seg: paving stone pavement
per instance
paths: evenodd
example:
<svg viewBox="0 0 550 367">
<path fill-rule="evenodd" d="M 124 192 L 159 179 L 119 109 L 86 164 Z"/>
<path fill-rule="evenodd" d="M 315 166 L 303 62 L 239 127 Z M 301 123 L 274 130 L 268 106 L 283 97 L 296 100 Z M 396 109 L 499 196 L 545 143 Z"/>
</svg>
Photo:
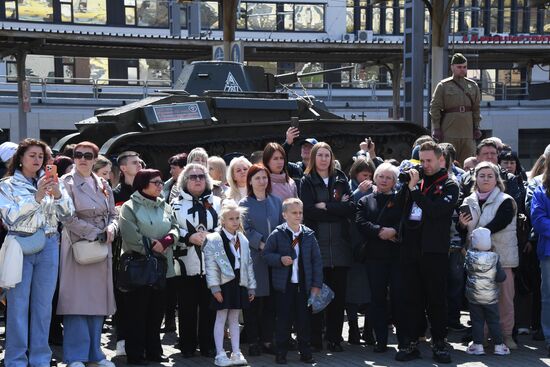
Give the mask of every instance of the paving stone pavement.
<svg viewBox="0 0 550 367">
<path fill-rule="evenodd" d="M 471 356 L 465 353 L 466 347 L 460 341 L 465 332 L 449 332 L 449 343 L 453 346 L 452 363 L 445 366 L 486 367 L 523 367 L 550 366 L 550 358 L 548 358 L 544 343 L 539 341 L 533 341 L 530 335 L 522 335 L 518 337 L 520 347 L 508 356 L 493 356 L 490 349 L 485 351 L 489 353 L 484 356 Z M 391 335 L 388 352 L 382 354 L 374 353 L 371 346 L 356 346 L 343 343 L 345 351 L 341 353 L 330 353 L 326 351 L 314 354 L 316 361 L 315 366 L 339 367 L 344 366 L 356 367 L 401 366 L 405 367 L 438 366 L 431 358 L 431 352 L 428 343 L 420 343 L 422 359 L 409 362 L 398 362 L 394 360 L 396 345 L 395 335 Z M 161 367 L 180 366 L 185 367 L 214 366 L 212 358 L 196 357 L 189 359 L 184 359 L 174 345 L 176 341 L 176 333 L 162 334 L 164 355 L 170 358 L 169 362 L 164 363 L 150 364 L 151 367 Z M 115 344 L 111 328 L 107 325 L 102 340 L 103 349 L 108 359 L 112 359 L 118 367 L 126 367 L 125 358 L 115 358 L 114 348 Z M 276 366 L 273 355 L 263 355 L 259 357 L 250 357 L 246 356 L 247 345 L 243 343 L 241 347 L 251 366 L 255 367 Z M 299 356 L 297 352 L 288 352 L 288 366 L 308 366 L 306 364 L 299 362 Z M 62 361 L 62 347 L 53 347 L 54 360 Z M 343 337 L 347 340 L 347 323 L 344 327 Z M 0 335 L 4 332 L 4 325 L 0 325 Z M 58 367 L 65 367 L 64 363 L 58 363 Z M 0 353 L 0 359 L 3 360 L 3 349 Z M 3 348 L 5 342 L 1 340 L 0 344 Z M 231 349 L 227 343 L 226 350 Z"/>
</svg>

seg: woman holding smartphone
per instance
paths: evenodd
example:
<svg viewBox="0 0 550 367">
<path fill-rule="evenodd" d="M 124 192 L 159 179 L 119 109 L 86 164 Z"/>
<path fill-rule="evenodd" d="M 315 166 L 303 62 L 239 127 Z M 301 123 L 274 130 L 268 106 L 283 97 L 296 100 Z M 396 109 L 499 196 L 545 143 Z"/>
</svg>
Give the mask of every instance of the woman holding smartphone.
<svg viewBox="0 0 550 367">
<path fill-rule="evenodd" d="M 52 177 L 45 177 L 44 169 L 49 157 L 46 143 L 33 139 L 25 139 L 19 145 L 9 164 L 6 179 L 0 182 L 0 214 L 9 234 L 23 237 L 35 235 L 39 236 L 42 231 L 45 235 L 45 239 L 31 250 L 23 255 L 22 281 L 7 292 L 7 303 L 9 310 L 6 325 L 6 349 L 3 361 L 6 367 L 31 365 L 38 366 L 50 366 L 51 352 L 48 342 L 52 300 L 56 285 L 59 259 L 59 237 L 57 229 L 59 221 L 71 216 L 74 210 L 72 202 L 63 184 Z"/>
</svg>

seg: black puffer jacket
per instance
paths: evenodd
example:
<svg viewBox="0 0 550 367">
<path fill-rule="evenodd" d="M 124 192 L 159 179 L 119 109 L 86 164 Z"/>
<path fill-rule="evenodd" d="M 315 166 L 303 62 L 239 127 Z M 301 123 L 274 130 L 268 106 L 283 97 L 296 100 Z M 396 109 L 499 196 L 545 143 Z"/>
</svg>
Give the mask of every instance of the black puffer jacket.
<svg viewBox="0 0 550 367">
<path fill-rule="evenodd" d="M 401 247 L 401 254 L 403 259 L 414 258 L 423 253 L 433 253 L 444 254 L 448 253 L 450 244 L 450 231 L 453 212 L 456 208 L 459 197 L 459 187 L 452 178 L 448 176 L 446 170 L 442 169 L 433 176 L 424 178 L 417 186 L 416 190 L 410 191 L 407 185 L 403 185 L 401 194 L 407 195 L 403 221 L 403 243 Z M 414 202 L 422 211 L 422 218 L 420 222 L 408 220 Z"/>
<path fill-rule="evenodd" d="M 334 175 L 330 176 L 328 186 L 324 182 L 322 178 L 315 172 L 306 175 L 302 178 L 300 188 L 300 197 L 304 204 L 304 224 L 314 230 L 320 247 L 324 267 L 351 266 L 352 262 L 352 250 L 349 231 L 349 226 L 355 212 L 355 205 L 352 199 L 347 177 L 342 171 L 336 170 Z M 326 202 L 326 210 L 316 208 L 315 203 Z M 345 202 L 341 201 L 343 195 L 349 195 L 349 200 Z"/>
</svg>

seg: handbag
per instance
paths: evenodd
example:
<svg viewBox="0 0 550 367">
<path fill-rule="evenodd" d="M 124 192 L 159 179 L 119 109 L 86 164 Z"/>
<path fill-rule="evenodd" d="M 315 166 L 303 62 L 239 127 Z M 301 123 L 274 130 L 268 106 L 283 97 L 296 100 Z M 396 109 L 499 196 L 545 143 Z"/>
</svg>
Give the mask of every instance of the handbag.
<svg viewBox="0 0 550 367">
<path fill-rule="evenodd" d="M 93 241 L 85 240 L 80 240 L 72 244 L 73 255 L 75 259 L 78 264 L 85 265 L 97 263 L 102 261 L 106 259 L 108 255 L 108 248 L 107 244 L 102 243 L 98 240 Z"/>
<path fill-rule="evenodd" d="M 319 293 L 315 296 L 311 296 L 308 301 L 308 304 L 311 305 L 313 314 L 316 314 L 324 310 L 330 303 L 334 299 L 335 295 L 331 288 L 327 285 L 324 282 Z"/>
<path fill-rule="evenodd" d="M 45 247 L 46 239 L 46 234 L 44 229 L 40 228 L 34 233 L 30 235 L 18 232 L 9 232 L 8 235 L 13 235 L 20 246 L 22 251 L 23 255 L 32 255 L 37 253 L 41 251 Z"/>
<path fill-rule="evenodd" d="M 151 247 L 151 240 L 144 236 L 143 241 L 145 251 L 145 255 L 133 251 L 124 253 L 120 259 L 117 277 L 117 288 L 122 292 L 128 292 L 140 287 L 145 286 L 151 287 L 155 289 L 163 289 L 166 285 L 167 259 L 162 255 L 153 253 Z"/>
</svg>

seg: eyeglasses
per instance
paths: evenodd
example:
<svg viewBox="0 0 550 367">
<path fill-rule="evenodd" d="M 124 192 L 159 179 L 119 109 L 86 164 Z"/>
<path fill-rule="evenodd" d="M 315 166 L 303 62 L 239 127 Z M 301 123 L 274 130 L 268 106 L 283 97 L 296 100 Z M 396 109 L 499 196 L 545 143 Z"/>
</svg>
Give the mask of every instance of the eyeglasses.
<svg viewBox="0 0 550 367">
<path fill-rule="evenodd" d="M 206 176 L 203 174 L 191 174 L 190 176 L 189 174 L 189 179 L 193 181 L 201 181 L 206 179 Z"/>
<path fill-rule="evenodd" d="M 73 155 L 74 159 L 80 159 L 84 158 L 86 160 L 93 160 L 94 156 L 93 153 L 87 152 L 85 153 L 76 151 Z"/>
<path fill-rule="evenodd" d="M 159 180 L 153 180 L 148 182 L 157 186 L 162 186 L 164 185 L 163 181 Z"/>
</svg>

